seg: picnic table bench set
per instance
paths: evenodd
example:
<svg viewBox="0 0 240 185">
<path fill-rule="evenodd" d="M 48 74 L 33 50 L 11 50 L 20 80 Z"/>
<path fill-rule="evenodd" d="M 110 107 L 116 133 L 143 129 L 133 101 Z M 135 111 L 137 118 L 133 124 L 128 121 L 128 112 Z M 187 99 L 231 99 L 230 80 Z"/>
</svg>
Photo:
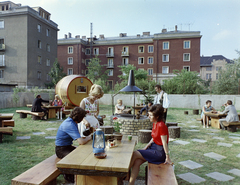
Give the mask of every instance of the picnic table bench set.
<svg viewBox="0 0 240 185">
<path fill-rule="evenodd" d="M 5 114 L 0 114 L 0 143 L 2 143 L 3 135 L 13 135 L 13 128 L 11 127 L 14 127 L 14 120 L 12 119 L 14 114 L 10 113 L 3 113 Z"/>
</svg>

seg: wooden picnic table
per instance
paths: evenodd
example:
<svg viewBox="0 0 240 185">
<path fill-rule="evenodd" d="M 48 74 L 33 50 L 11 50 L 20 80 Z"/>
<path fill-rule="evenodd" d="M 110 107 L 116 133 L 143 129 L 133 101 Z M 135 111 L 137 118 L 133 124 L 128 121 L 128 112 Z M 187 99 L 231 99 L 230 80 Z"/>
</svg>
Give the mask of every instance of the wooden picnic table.
<svg viewBox="0 0 240 185">
<path fill-rule="evenodd" d="M 80 145 L 73 151 L 57 163 L 57 167 L 62 173 L 71 174 L 76 174 L 75 180 L 76 179 L 75 185 L 87 185 L 91 184 L 98 185 L 118 185 L 119 178 L 126 176 L 129 171 L 129 167 L 132 156 L 137 139 L 137 136 L 133 136 L 132 140 L 130 141 L 126 138 L 128 137 L 124 135 L 121 141 L 117 141 L 117 147 L 110 148 L 108 147 L 105 148 L 105 152 L 107 155 L 107 157 L 103 159 L 99 159 L 94 157 L 92 145 L 92 141 L 90 141 L 84 145 Z"/>
<path fill-rule="evenodd" d="M 59 112 L 62 107 L 63 106 L 53 106 L 50 105 L 46 106 L 41 106 L 44 108 L 48 109 L 48 118 L 56 118 L 56 110 L 57 112 L 59 109 Z"/>
<path fill-rule="evenodd" d="M 14 114 L 12 113 L 2 113 L 4 114 L 0 114 L 0 127 L 3 127 L 2 123 L 2 120 L 11 120 L 12 119 Z M 2 143 L 3 133 L 0 132 L 0 143 Z M 3 129 L 5 128 L 1 128 Z M 6 127 L 5 129 L 7 129 Z"/>
<path fill-rule="evenodd" d="M 135 111 L 135 115 L 137 115 L 141 109 L 145 107 L 146 106 L 132 106 L 132 107 Z M 147 114 L 146 111 L 142 111 L 144 112 L 141 114 L 146 115 Z"/>
</svg>

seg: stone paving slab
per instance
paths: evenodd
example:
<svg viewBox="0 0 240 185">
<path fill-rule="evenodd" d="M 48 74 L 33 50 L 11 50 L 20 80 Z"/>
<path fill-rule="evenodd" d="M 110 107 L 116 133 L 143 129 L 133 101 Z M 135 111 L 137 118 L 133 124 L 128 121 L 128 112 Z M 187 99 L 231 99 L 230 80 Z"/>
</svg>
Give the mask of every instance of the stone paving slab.
<svg viewBox="0 0 240 185">
<path fill-rule="evenodd" d="M 48 128 L 45 130 L 49 131 L 53 130 L 57 130 L 59 128 Z"/>
<path fill-rule="evenodd" d="M 173 143 L 178 144 L 185 145 L 191 143 L 187 141 L 177 140 L 175 141 L 173 141 Z"/>
<path fill-rule="evenodd" d="M 219 137 L 212 137 L 212 139 L 225 140 L 225 138 Z"/>
<path fill-rule="evenodd" d="M 188 161 L 184 161 L 178 162 L 178 163 L 188 168 L 193 169 L 199 168 L 203 166 L 203 165 L 200 164 L 190 160 L 186 160 Z"/>
<path fill-rule="evenodd" d="M 196 183 L 200 183 L 205 181 L 207 180 L 199 176 L 189 172 L 188 173 L 182 174 L 177 175 L 177 176 L 186 181 L 192 184 Z"/>
<path fill-rule="evenodd" d="M 195 128 L 200 127 L 198 126 L 193 125 L 188 127 Z"/>
<path fill-rule="evenodd" d="M 216 144 L 219 146 L 232 147 L 232 144 L 219 142 Z"/>
<path fill-rule="evenodd" d="M 215 130 L 217 129 L 208 129 L 208 131 L 215 132 L 219 132 L 220 130 L 221 129 Z"/>
<path fill-rule="evenodd" d="M 195 132 L 199 132 L 201 130 L 191 129 L 186 131 Z"/>
<path fill-rule="evenodd" d="M 192 141 L 199 142 L 200 143 L 204 143 L 208 141 L 206 140 L 198 139 L 194 138 L 193 140 L 192 138 Z"/>
<path fill-rule="evenodd" d="M 235 157 L 239 157 L 240 159 L 240 153 Z"/>
<path fill-rule="evenodd" d="M 222 159 L 226 158 L 226 157 L 216 153 L 212 152 L 208 153 L 206 153 L 203 155 L 214 159 L 218 161 L 220 161 Z"/>
<path fill-rule="evenodd" d="M 233 136 L 229 136 L 229 138 L 234 139 L 239 139 L 240 141 L 240 137 Z"/>
<path fill-rule="evenodd" d="M 226 175 L 222 173 L 217 172 L 213 172 L 205 175 L 207 175 L 207 176 L 219 181 L 228 181 L 234 179 L 234 177 L 227 175 Z"/>
<path fill-rule="evenodd" d="M 233 174 L 237 176 L 240 176 L 240 170 L 238 169 L 232 169 L 228 171 L 228 172 Z"/>
<path fill-rule="evenodd" d="M 240 144 L 240 141 L 233 141 L 234 144 Z"/>
<path fill-rule="evenodd" d="M 16 140 L 20 140 L 29 139 L 32 137 L 30 136 L 18 136 L 17 135 Z"/>
<path fill-rule="evenodd" d="M 187 123 L 192 123 L 192 121 L 187 121 Z"/>
<path fill-rule="evenodd" d="M 175 141 L 177 139 L 169 138 L 169 141 Z"/>
<path fill-rule="evenodd" d="M 46 136 L 45 139 L 56 139 L 56 136 Z"/>
<path fill-rule="evenodd" d="M 206 133 L 209 135 L 218 135 L 215 133 Z"/>
<path fill-rule="evenodd" d="M 234 136 L 239 136 L 240 138 L 240 134 L 230 133 L 228 134 Z"/>
<path fill-rule="evenodd" d="M 183 123 L 178 123 L 178 125 L 183 125 L 183 126 L 187 124 Z"/>
<path fill-rule="evenodd" d="M 45 134 L 45 132 L 34 132 L 33 135 L 41 135 Z"/>
</svg>

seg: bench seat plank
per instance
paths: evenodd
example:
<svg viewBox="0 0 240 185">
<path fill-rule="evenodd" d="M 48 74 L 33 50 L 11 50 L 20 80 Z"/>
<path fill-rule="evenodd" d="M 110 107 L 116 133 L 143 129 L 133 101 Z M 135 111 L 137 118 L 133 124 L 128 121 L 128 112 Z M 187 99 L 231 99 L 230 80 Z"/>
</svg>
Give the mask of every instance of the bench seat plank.
<svg viewBox="0 0 240 185">
<path fill-rule="evenodd" d="M 14 124 L 14 120 L 2 120 L 2 126 L 4 127 L 11 126 L 9 127 L 14 127 L 15 125 Z"/>
<path fill-rule="evenodd" d="M 163 163 L 158 165 L 150 163 L 148 163 L 148 185 L 178 185 L 174 172 L 172 165 L 167 164 L 163 164 Z"/>
<path fill-rule="evenodd" d="M 56 163 L 60 160 L 54 153 L 54 155 L 50 157 L 33 167 L 21 174 L 13 179 L 12 180 L 12 185 L 27 185 L 31 184 L 38 185 L 45 185 L 56 179 L 61 173 L 56 166 Z"/>
<path fill-rule="evenodd" d="M 13 135 L 13 128 L 9 127 L 0 127 L 0 133 L 2 134 Z"/>
<path fill-rule="evenodd" d="M 223 125 L 227 127 L 230 126 L 240 126 L 240 121 L 235 121 L 237 122 L 223 122 Z"/>
</svg>

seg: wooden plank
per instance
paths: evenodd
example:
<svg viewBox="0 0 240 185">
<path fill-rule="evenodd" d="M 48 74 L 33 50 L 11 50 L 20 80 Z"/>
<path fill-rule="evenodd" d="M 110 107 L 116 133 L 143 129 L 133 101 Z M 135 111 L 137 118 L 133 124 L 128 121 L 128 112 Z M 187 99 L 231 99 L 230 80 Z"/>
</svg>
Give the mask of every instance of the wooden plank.
<svg viewBox="0 0 240 185">
<path fill-rule="evenodd" d="M 17 113 L 31 114 L 32 115 L 41 117 L 44 116 L 44 112 L 32 112 L 28 110 L 16 110 L 16 114 Z"/>
<path fill-rule="evenodd" d="M 15 125 L 14 124 L 14 120 L 2 120 L 2 127 L 6 127 L 9 126 L 14 127 Z"/>
<path fill-rule="evenodd" d="M 113 185 L 118 185 L 118 181 L 117 177 L 100 176 L 91 176 L 77 175 L 76 178 L 76 185 L 102 185 L 106 184 Z"/>
<path fill-rule="evenodd" d="M 148 185 L 178 185 L 174 172 L 172 165 L 167 164 L 163 164 L 163 163 L 158 165 L 154 164 L 148 163 Z"/>
<path fill-rule="evenodd" d="M 219 118 L 213 117 L 211 117 L 211 127 L 220 129 L 220 127 Z"/>
<path fill-rule="evenodd" d="M 56 163 L 60 160 L 54 153 L 54 155 L 50 157 L 33 167 L 21 174 L 13 179 L 12 180 L 12 185 L 28 185 L 30 184 L 45 185 L 47 184 L 58 177 L 61 173 L 58 169 L 57 170 Z"/>
<path fill-rule="evenodd" d="M 0 133 L 5 134 L 7 134 L 12 135 L 13 133 L 13 128 L 9 127 L 0 127 Z"/>
</svg>

